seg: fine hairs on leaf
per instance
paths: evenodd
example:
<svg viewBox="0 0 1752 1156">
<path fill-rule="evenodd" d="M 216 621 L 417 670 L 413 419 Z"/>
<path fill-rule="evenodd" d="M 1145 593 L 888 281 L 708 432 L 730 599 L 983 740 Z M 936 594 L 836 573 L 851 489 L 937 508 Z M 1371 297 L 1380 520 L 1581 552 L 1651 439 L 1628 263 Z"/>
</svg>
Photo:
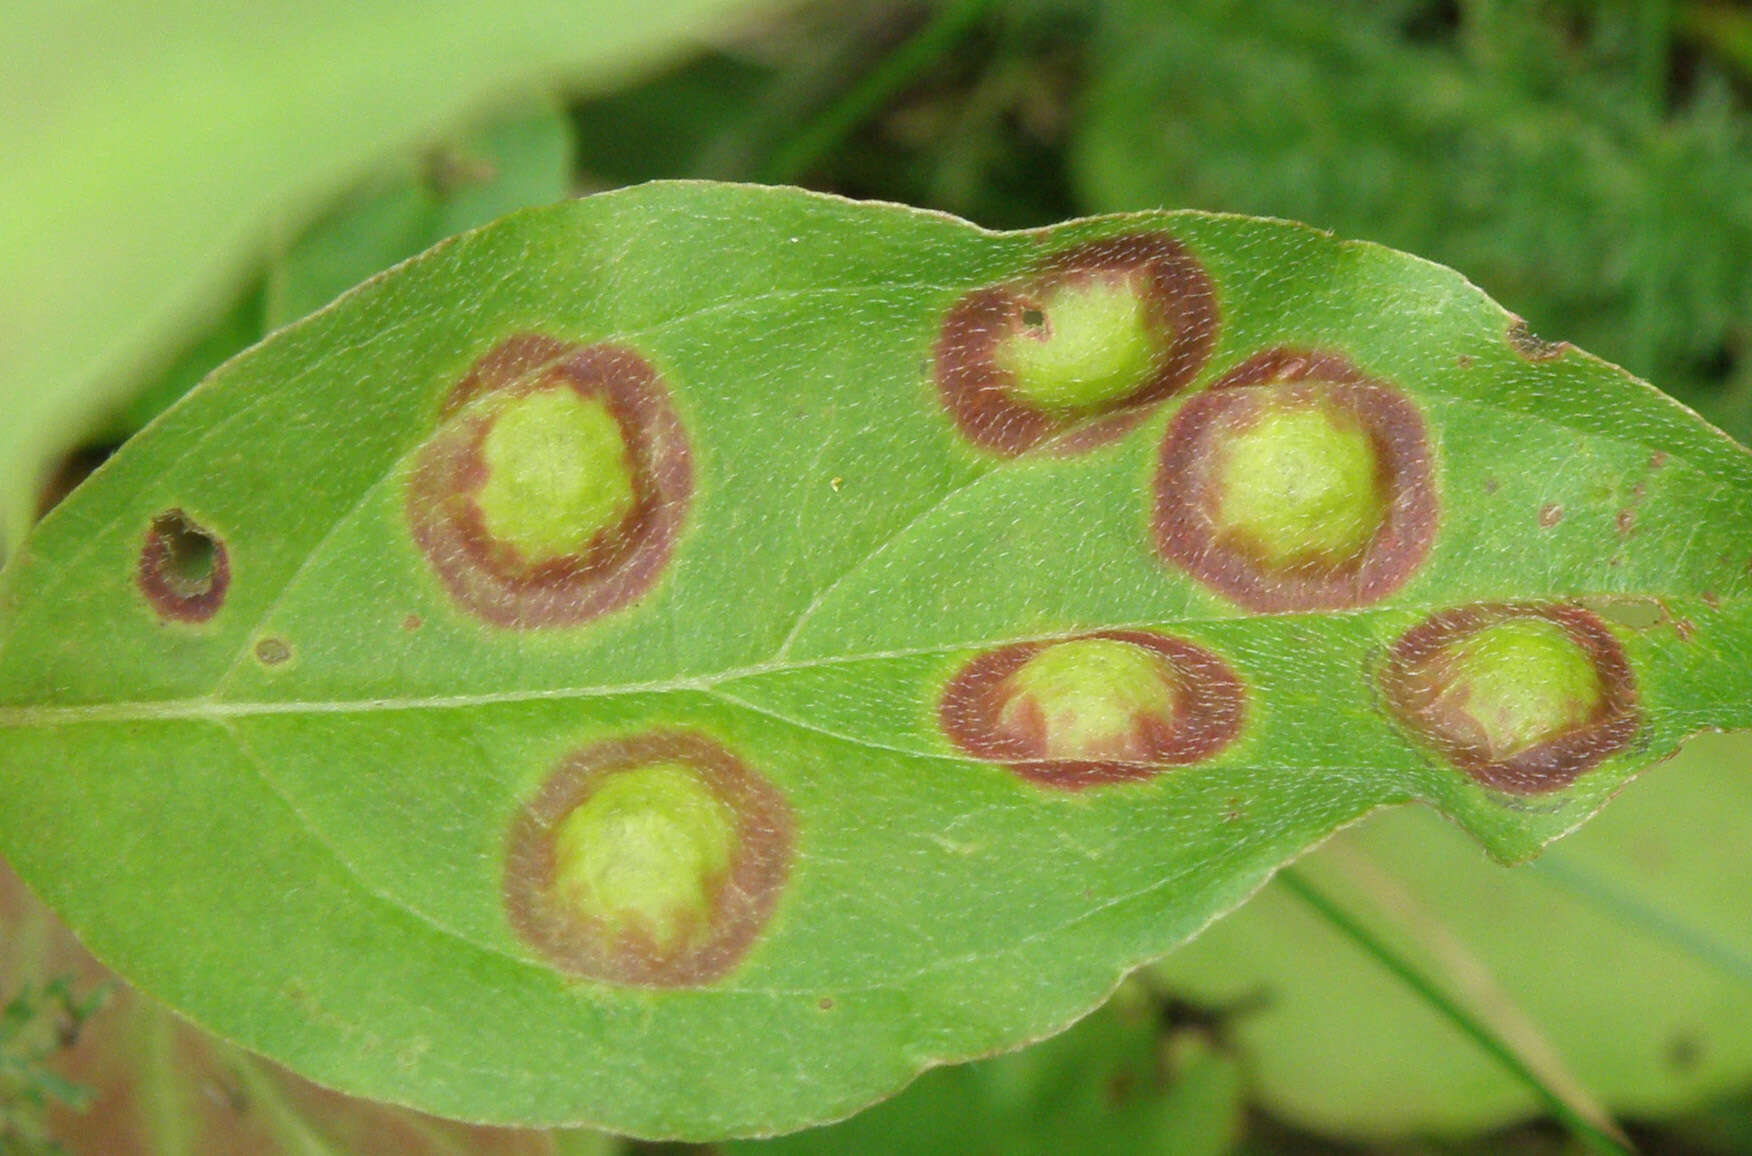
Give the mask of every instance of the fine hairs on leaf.
<svg viewBox="0 0 1752 1156">
<path fill-rule="evenodd" d="M 511 215 L 394 268 L 223 366 L 48 516 L 0 578 L 0 852 L 108 964 L 202 1026 L 333 1088 L 479 1123 L 598 1126 L 650 1139 L 770 1135 L 851 1114 L 933 1066 L 1012 1049 L 1067 1027 L 1136 969 L 1196 935 L 1309 848 L 1377 808 L 1414 801 L 1442 812 L 1500 862 L 1528 860 L 1701 729 L 1751 726 L 1752 456 L 1683 407 L 1584 351 L 1542 341 L 1450 269 L 1278 220 L 1159 211 L 997 234 L 936 213 L 770 188 L 691 182 L 648 185 Z"/>
</svg>

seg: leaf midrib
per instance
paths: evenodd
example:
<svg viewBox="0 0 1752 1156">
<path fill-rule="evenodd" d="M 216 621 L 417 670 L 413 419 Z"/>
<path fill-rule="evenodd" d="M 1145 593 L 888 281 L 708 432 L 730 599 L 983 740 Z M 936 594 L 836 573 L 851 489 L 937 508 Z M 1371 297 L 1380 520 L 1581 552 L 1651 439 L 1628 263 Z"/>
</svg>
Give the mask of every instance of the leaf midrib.
<svg viewBox="0 0 1752 1156">
<path fill-rule="evenodd" d="M 215 696 L 59 705 L 20 704 L 0 705 L 0 728 L 56 726 L 69 724 L 244 717 L 263 715 L 335 714 L 464 709 L 515 703 L 692 692 L 721 698 L 721 686 L 754 678 L 824 668 L 1074 638 L 1087 633 L 1087 628 L 1059 631 L 951 641 L 936 645 L 760 663 L 689 676 L 608 686 L 566 686 L 446 695 L 336 699 L 233 700 Z M 1399 603 L 1347 610 L 1261 616 L 1242 613 L 1204 618 L 1155 619 L 1101 624 L 1102 630 L 1129 630 L 1268 619 L 1276 624 L 1351 618 L 1429 614 L 1453 605 L 1449 599 L 1429 602 Z M 1564 597 L 1575 600 L 1663 601 L 1668 603 L 1699 600 L 1693 595 L 1640 594 L 1614 590 L 1572 593 Z M 1751 595 L 1716 598 L 1716 609 L 1752 603 Z"/>
</svg>

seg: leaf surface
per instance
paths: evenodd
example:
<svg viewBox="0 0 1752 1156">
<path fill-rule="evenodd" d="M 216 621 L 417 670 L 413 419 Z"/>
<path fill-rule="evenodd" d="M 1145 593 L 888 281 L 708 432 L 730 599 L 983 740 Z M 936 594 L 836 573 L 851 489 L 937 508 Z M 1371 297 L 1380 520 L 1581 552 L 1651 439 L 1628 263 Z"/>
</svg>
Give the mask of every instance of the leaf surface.
<svg viewBox="0 0 1752 1156">
<path fill-rule="evenodd" d="M 1739 1028 L 1752 1013 L 1752 940 L 1745 918 L 1745 851 L 1737 834 L 1747 802 L 1748 739 L 1740 735 L 1701 737 L 1656 774 L 1636 783 L 1598 819 L 1524 870 L 1505 873 L 1480 860 L 1475 847 L 1448 824 L 1417 808 L 1384 813 L 1341 835 L 1297 866 L 1421 961 L 1459 954 L 1466 973 L 1485 976 L 1500 998 L 1529 1020 L 1576 1078 L 1615 1112 L 1636 1120 L 1671 1116 L 1743 1087 L 1752 1068 L 1752 1043 Z M 1473 1132 L 1531 1115 L 1538 1109 L 1529 1093 L 1405 988 L 1273 882 L 1245 907 L 1154 968 L 1159 979 L 1190 998 L 1217 1003 L 1251 1001 L 1227 1026 L 1257 1079 L 1257 1093 L 1271 1112 L 1328 1133 L 1374 1137 Z M 1395 880 L 1391 905 L 1358 883 L 1358 865 Z M 1344 1064 L 1320 1062 L 1342 1045 Z M 1440 928 L 1438 935 L 1408 933 L 1419 924 Z"/>
<path fill-rule="evenodd" d="M 288 1156 L 317 1151 L 329 1156 L 375 1156 L 390 1151 L 407 1156 L 614 1156 L 621 1148 L 614 1138 L 586 1131 L 536 1132 L 467 1126 L 386 1105 L 352 1099 L 319 1087 L 199 1031 L 98 965 L 49 911 L 35 900 L 4 863 L 0 865 L 0 993 L 33 992 L 60 981 L 86 1015 L 76 1018 L 45 1002 L 34 1025 L 55 1042 L 43 1068 L 79 1096 L 71 1102 L 51 1099 L 40 1113 L 40 1135 L 57 1146 L 43 1151 L 86 1156 Z"/>
<path fill-rule="evenodd" d="M 1536 8 L 1456 11 L 1454 28 L 1417 30 L 1418 4 L 1297 4 L 1197 0 L 1184 4 L 1125 3 L 1103 6 L 1093 79 L 1073 143 L 1073 177 L 1086 212 L 1174 205 L 1287 217 L 1409 250 L 1454 266 L 1534 323 L 1648 376 L 1743 440 L 1752 437 L 1752 375 L 1714 352 L 1735 348 L 1737 321 L 1752 308 L 1752 277 L 1737 256 L 1752 240 L 1738 192 L 1752 176 L 1743 108 L 1724 69 L 1741 15 L 1725 5 L 1686 5 L 1680 18 L 1634 8 L 1594 7 L 1576 24 Z M 1658 78 L 1687 52 L 1699 55 L 1694 83 L 1681 95 Z"/>
<path fill-rule="evenodd" d="M 602 86 L 665 57 L 745 8 L 718 0 L 575 4 L 567 0 L 522 0 L 489 13 L 470 3 L 276 2 L 239 10 L 185 0 L 113 0 L 77 5 L 27 0 L 8 6 L 0 40 L 0 152 L 9 159 L 0 176 L 0 335 L 0 393 L 10 417 L 0 432 L 0 460 L 8 469 L 0 522 L 8 550 L 23 536 L 43 466 L 147 364 L 166 356 L 263 250 L 270 228 L 303 219 L 316 202 L 400 146 L 430 138 L 505 95 L 562 79 L 584 89 Z"/>
<path fill-rule="evenodd" d="M 1744 688 L 1752 456 L 1615 367 L 1534 338 L 1452 271 L 1280 222 L 1179 212 L 1093 219 L 1033 233 L 989 234 L 942 215 L 763 188 L 670 183 L 519 213 L 397 268 L 220 369 L 46 520 L 0 587 L 0 848 L 105 961 L 203 1025 L 332 1086 L 461 1118 L 697 1138 L 777 1132 L 853 1112 L 929 1066 L 1006 1049 L 1065 1027 L 1118 982 L 1243 900 L 1281 864 L 1376 807 L 1418 798 L 1445 812 L 1502 860 L 1528 858 L 1700 727 L 1752 725 Z"/>
</svg>

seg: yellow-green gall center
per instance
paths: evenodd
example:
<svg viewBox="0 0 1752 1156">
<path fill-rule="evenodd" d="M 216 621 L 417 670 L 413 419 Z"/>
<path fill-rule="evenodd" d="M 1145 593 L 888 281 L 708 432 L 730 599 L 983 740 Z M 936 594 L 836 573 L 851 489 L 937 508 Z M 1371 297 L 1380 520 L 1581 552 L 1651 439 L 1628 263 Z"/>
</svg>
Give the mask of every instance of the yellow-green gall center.
<svg viewBox="0 0 1752 1156">
<path fill-rule="evenodd" d="M 488 476 L 474 497 L 487 530 L 494 538 L 515 548 L 527 561 L 539 562 L 582 551 L 596 533 L 619 524 L 633 509 L 635 498 L 623 427 L 599 399 L 581 397 L 571 389 L 545 389 L 514 399 L 495 415 L 481 449 Z"/>
<path fill-rule="evenodd" d="M 1379 462 L 1374 440 L 1355 418 L 1342 409 L 1316 403 L 1267 406 L 1257 419 L 1219 445 L 1215 470 L 1218 525 L 1272 568 L 1311 563 L 1336 565 L 1355 557 L 1366 549 L 1385 520 L 1386 508 L 1377 481 Z"/>
<path fill-rule="evenodd" d="M 1129 278 L 1123 276 L 1073 280 L 1051 288 L 1037 306 L 1024 308 L 1020 326 L 1000 342 L 994 352 L 994 364 L 1013 375 L 1015 392 L 1026 402 L 1045 411 L 1059 413 L 1096 409 L 1120 400 L 1144 386 L 1154 372 L 1158 351 L 1145 302 Z"/>
<path fill-rule="evenodd" d="M 1179 695 L 1173 674 L 1160 657 L 1141 647 L 1115 639 L 1093 638 L 1058 643 L 1044 648 L 1010 676 L 999 728 L 1017 735 L 1041 731 L 1046 758 L 1140 758 L 1150 749 L 1141 730 L 1149 720 L 1171 725 Z"/>
<path fill-rule="evenodd" d="M 1587 723 L 1606 695 L 1593 658 L 1558 624 L 1538 618 L 1515 618 L 1487 627 L 1449 646 L 1439 667 L 1446 672 L 1446 685 L 1435 703 L 1438 710 L 1456 715 L 1476 731 L 1493 759 L 1503 759 Z"/>
<path fill-rule="evenodd" d="M 632 931 L 661 949 L 669 949 L 705 927 L 709 920 L 716 888 L 728 873 L 738 842 L 735 816 L 693 769 L 678 763 L 657 763 L 613 774 L 588 799 L 561 820 L 553 833 L 554 873 L 550 889 L 555 898 L 602 926 L 610 940 Z"/>
</svg>

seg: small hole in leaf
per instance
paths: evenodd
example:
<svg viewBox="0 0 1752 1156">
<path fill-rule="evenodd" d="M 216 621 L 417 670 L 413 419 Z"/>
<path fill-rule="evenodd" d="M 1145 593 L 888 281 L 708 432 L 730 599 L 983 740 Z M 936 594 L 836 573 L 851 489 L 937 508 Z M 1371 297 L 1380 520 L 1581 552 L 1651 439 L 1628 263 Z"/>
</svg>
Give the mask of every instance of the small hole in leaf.
<svg viewBox="0 0 1752 1156">
<path fill-rule="evenodd" d="M 1045 324 L 1045 317 L 1043 311 L 1038 308 L 1024 308 L 1021 313 L 1021 320 L 1024 325 L 1033 328 L 1039 328 Z"/>
<path fill-rule="evenodd" d="M 166 543 L 168 562 L 166 568 L 167 579 L 181 588 L 192 592 L 210 587 L 219 547 L 214 539 L 177 513 L 154 522 L 154 530 Z"/>
<path fill-rule="evenodd" d="M 218 611 L 229 583 L 229 566 L 225 547 L 218 538 L 179 509 L 173 509 L 154 517 L 140 553 L 137 579 L 140 589 L 162 618 L 191 622 L 206 621 Z"/>
</svg>

